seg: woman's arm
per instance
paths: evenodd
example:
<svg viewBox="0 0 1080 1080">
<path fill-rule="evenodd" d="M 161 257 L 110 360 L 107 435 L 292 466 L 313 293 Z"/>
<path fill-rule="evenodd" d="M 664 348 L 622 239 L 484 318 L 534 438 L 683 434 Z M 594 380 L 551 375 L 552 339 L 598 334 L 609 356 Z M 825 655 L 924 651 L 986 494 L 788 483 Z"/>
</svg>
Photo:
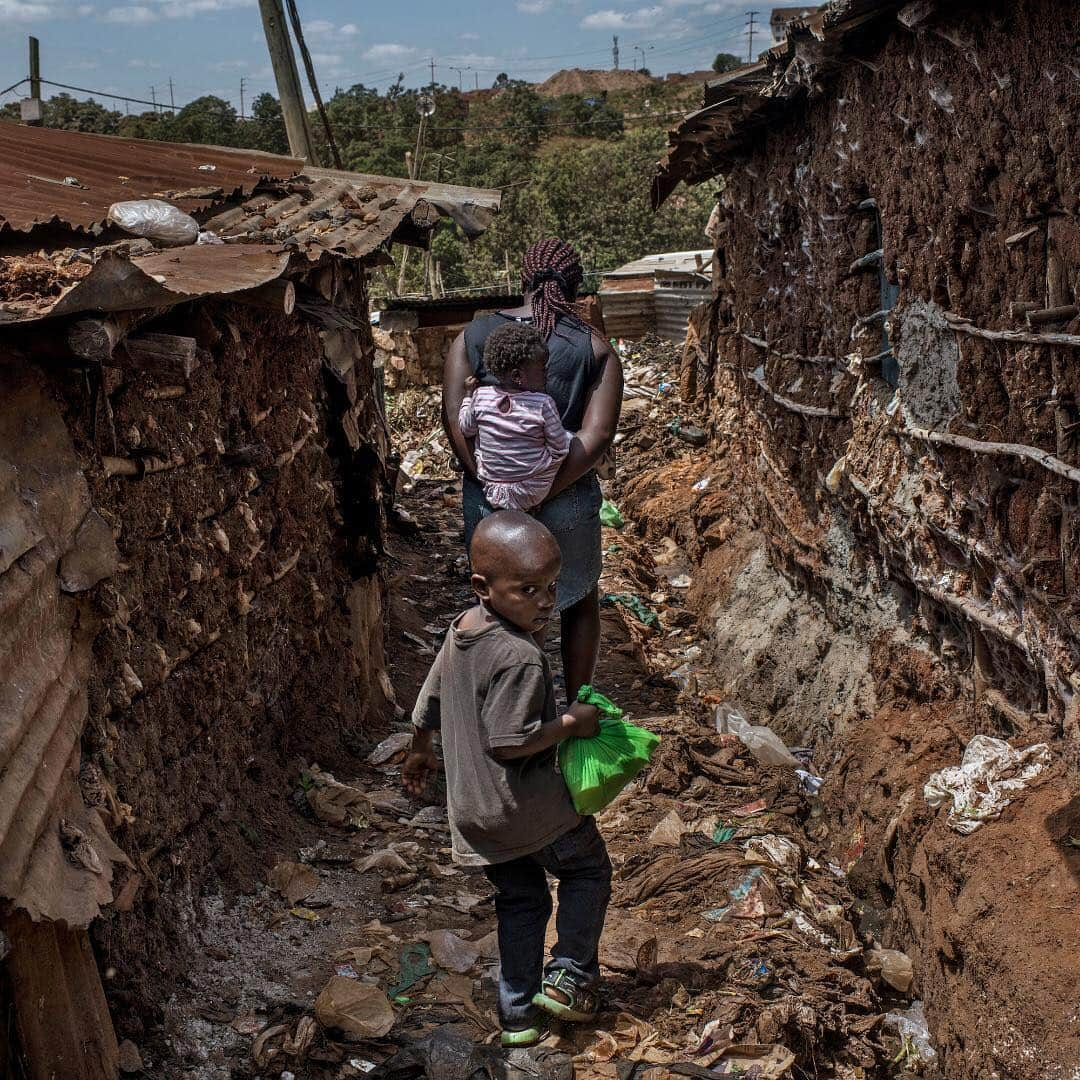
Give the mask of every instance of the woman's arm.
<svg viewBox="0 0 1080 1080">
<path fill-rule="evenodd" d="M 469 363 L 463 332 L 454 341 L 449 349 L 444 367 L 443 382 L 442 423 L 453 451 L 468 476 L 476 478 L 477 469 L 472 442 L 462 432 L 459 425 L 459 414 L 466 395 L 466 381 L 474 375 Z"/>
<path fill-rule="evenodd" d="M 623 372 L 620 358 L 607 341 L 594 333 L 593 340 L 594 357 L 602 364 L 601 376 L 589 395 L 581 428 L 573 442 L 570 451 L 556 475 L 548 499 L 560 493 L 595 466 L 611 443 L 616 433 L 622 404 L 623 386 Z"/>
</svg>

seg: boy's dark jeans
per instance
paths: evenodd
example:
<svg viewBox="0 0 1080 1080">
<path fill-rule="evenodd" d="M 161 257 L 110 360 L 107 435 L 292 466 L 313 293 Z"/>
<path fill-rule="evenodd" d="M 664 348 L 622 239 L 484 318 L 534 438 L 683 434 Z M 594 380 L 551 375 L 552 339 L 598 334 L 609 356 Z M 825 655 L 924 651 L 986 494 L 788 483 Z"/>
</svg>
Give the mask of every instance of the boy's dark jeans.
<svg viewBox="0 0 1080 1080">
<path fill-rule="evenodd" d="M 486 875 L 498 891 L 495 899 L 501 971 L 498 1009 L 502 1023 L 508 1028 L 524 1028 L 536 1021 L 538 1011 L 532 1004 L 532 997 L 541 990 L 543 972 L 564 969 L 587 987 L 599 981 L 598 947 L 611 891 L 611 865 L 603 840 L 592 817 L 586 817 L 579 826 L 536 853 L 515 860 L 485 867 Z M 558 879 L 557 939 L 548 968 L 543 967 L 545 932 L 553 907 L 545 871 Z"/>
</svg>

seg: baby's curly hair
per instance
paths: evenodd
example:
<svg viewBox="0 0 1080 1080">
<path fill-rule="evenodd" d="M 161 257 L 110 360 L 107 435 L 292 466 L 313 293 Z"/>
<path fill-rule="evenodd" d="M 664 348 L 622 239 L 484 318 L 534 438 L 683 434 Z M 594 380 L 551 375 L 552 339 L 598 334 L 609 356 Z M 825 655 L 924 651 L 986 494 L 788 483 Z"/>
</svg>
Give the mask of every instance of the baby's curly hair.
<svg viewBox="0 0 1080 1080">
<path fill-rule="evenodd" d="M 525 367 L 532 359 L 537 347 L 546 349 L 544 340 L 535 328 L 515 323 L 509 323 L 493 330 L 485 342 L 483 353 L 483 361 L 488 372 L 496 379 L 502 381 L 515 369 Z"/>
</svg>

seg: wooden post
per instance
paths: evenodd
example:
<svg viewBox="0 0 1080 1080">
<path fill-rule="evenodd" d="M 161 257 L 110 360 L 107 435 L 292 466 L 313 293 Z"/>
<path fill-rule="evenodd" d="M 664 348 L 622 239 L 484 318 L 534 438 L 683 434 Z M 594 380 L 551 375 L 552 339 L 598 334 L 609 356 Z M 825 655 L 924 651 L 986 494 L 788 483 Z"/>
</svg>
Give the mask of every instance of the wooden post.
<svg viewBox="0 0 1080 1080">
<path fill-rule="evenodd" d="M 71 930 L 45 919 L 35 923 L 22 911 L 5 916 L 1 924 L 12 948 L 6 962 L 11 1000 L 4 1002 L 5 1034 L 16 1032 L 27 1067 L 27 1080 L 114 1080 L 118 1075 L 119 1054 L 117 1040 L 87 933 L 84 929 Z"/>
<path fill-rule="evenodd" d="M 119 344 L 138 324 L 161 313 L 156 310 L 118 312 L 107 316 L 83 318 L 72 324 L 67 333 L 67 344 L 72 353 L 80 359 L 99 362 L 108 361 Z"/>
<path fill-rule="evenodd" d="M 156 373 L 182 376 L 186 381 L 198 365 L 197 344 L 194 338 L 158 333 L 148 333 L 141 336 L 125 339 L 124 350 L 131 366 Z"/>
<path fill-rule="evenodd" d="M 259 0 L 260 11 L 283 114 L 291 154 L 313 165 L 319 164 L 311 135 L 298 72 L 285 20 L 282 0 Z"/>
<path fill-rule="evenodd" d="M 33 36 L 29 36 L 29 63 L 30 85 L 30 97 L 40 100 L 41 94 L 40 55 L 39 40 Z"/>
<path fill-rule="evenodd" d="M 236 302 L 281 314 L 290 315 L 296 308 L 296 288 L 292 281 L 285 279 L 276 279 L 256 288 L 235 293 L 227 298 Z"/>
</svg>

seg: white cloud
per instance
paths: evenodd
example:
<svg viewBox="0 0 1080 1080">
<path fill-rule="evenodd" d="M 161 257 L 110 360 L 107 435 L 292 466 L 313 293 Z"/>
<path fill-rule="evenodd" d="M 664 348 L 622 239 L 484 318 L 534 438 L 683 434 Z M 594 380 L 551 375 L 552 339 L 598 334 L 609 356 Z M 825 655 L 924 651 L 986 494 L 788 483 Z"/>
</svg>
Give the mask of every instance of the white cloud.
<svg viewBox="0 0 1080 1080">
<path fill-rule="evenodd" d="M 317 19 L 309 22 L 304 28 L 306 37 L 312 37 L 327 36 L 333 34 L 335 28 L 335 24 L 327 20 Z"/>
<path fill-rule="evenodd" d="M 466 32 L 459 35 L 461 40 L 470 41 L 477 41 L 481 39 L 481 34 L 470 32 Z"/>
<path fill-rule="evenodd" d="M 167 19 L 190 18 L 199 15 L 210 14 L 237 8 L 253 6 L 256 0 L 154 0 L 153 4 L 143 4 L 109 8 L 103 16 L 105 22 L 124 25 L 144 25 Z M 0 0 L 1 4 L 9 0 Z"/>
<path fill-rule="evenodd" d="M 132 69 L 153 70 L 160 70 L 162 65 L 160 63 L 140 58 L 129 59 L 127 66 Z"/>
<path fill-rule="evenodd" d="M 144 25 L 155 22 L 159 17 L 157 11 L 141 5 L 116 7 L 107 10 L 103 17 L 105 22 L 129 26 Z"/>
<path fill-rule="evenodd" d="M 381 43 L 369 47 L 363 54 L 363 59 L 367 61 L 380 61 L 394 62 L 409 59 L 417 55 L 418 50 L 416 48 L 396 43 Z"/>
<path fill-rule="evenodd" d="M 339 27 L 337 32 L 339 36 L 347 37 L 351 37 L 355 36 L 359 33 L 359 29 L 356 24 L 351 23 L 347 23 Z"/>
<path fill-rule="evenodd" d="M 26 2 L 26 0 L 0 0 L 0 21 L 26 22 L 47 19 L 56 13 L 56 8 L 53 4 L 46 2 Z"/>
<path fill-rule="evenodd" d="M 550 10 L 553 5 L 553 0 L 517 0 L 516 6 L 517 10 L 525 14 L 538 15 L 542 14 Z"/>
<path fill-rule="evenodd" d="M 656 27 L 670 18 L 664 6 L 656 5 L 623 12 L 606 9 L 589 14 L 581 22 L 581 27 L 587 29 L 611 30 L 644 29 Z"/>
</svg>

